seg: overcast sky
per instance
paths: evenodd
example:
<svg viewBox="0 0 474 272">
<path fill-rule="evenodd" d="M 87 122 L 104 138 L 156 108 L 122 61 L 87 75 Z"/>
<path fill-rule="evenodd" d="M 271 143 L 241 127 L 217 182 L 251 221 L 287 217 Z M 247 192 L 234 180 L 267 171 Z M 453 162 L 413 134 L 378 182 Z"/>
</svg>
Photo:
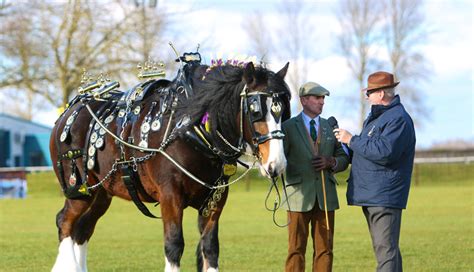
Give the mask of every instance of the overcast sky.
<svg viewBox="0 0 474 272">
<path fill-rule="evenodd" d="M 472 84 L 473 74 L 473 5 L 471 0 L 427 0 L 425 4 L 427 22 L 433 32 L 423 50 L 433 71 L 430 81 L 424 84 L 426 104 L 430 112 L 430 119 L 424 122 L 424 127 L 417 130 L 417 147 L 428 147 L 436 143 L 454 139 L 462 139 L 474 142 L 474 118 L 473 107 L 474 101 Z M 208 0 L 191 1 L 181 0 L 160 0 L 158 5 L 170 11 L 194 10 L 179 18 L 174 18 L 175 29 L 184 40 L 189 42 L 189 48 L 183 48 L 182 51 L 192 51 L 198 43 L 213 45 L 212 52 L 204 46 L 201 52 L 207 64 L 210 60 L 210 56 L 220 54 L 224 56 L 237 53 L 250 54 L 247 35 L 242 28 L 242 21 L 249 12 L 257 11 L 267 14 L 271 20 L 279 20 L 275 7 L 278 1 L 263 0 L 255 1 L 242 1 L 232 0 L 228 1 Z M 340 30 L 334 14 L 338 1 L 306 1 L 315 6 L 311 24 L 317 25 L 318 51 L 310 69 L 309 80 L 320 83 L 332 92 L 326 103 L 322 117 L 335 116 L 339 121 L 339 125 L 356 132 L 357 118 L 350 118 L 351 115 L 357 116 L 357 111 L 348 115 L 347 97 L 358 91 L 350 76 L 344 60 L 334 51 L 335 35 Z M 36 121 L 50 125 L 53 121 L 41 113 Z M 287 62 L 283 59 L 281 63 L 271 63 L 269 67 L 276 71 Z M 170 58 L 174 56 L 170 49 Z"/>
</svg>

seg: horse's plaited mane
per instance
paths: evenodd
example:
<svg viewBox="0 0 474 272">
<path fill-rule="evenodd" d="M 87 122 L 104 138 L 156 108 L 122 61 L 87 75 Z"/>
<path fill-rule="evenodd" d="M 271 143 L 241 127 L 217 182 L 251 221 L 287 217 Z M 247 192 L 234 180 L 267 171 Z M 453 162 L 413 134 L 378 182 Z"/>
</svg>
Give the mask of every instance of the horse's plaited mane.
<svg viewBox="0 0 474 272">
<path fill-rule="evenodd" d="M 239 137 L 239 128 L 236 127 L 237 115 L 240 110 L 240 94 L 245 85 L 245 81 L 243 80 L 244 68 L 238 66 L 226 65 L 214 67 L 206 73 L 204 80 L 202 80 L 202 69 L 197 69 L 194 77 L 194 84 L 193 89 L 195 94 L 187 100 L 183 101 L 179 108 L 180 116 L 187 115 L 191 118 L 191 123 L 195 125 L 199 123 L 206 112 L 208 113 L 211 126 L 211 134 L 214 139 L 218 139 L 216 130 L 222 133 L 231 143 L 236 144 Z M 256 66 L 254 75 L 255 81 L 255 86 L 269 87 L 277 92 L 288 92 L 286 85 L 282 79 L 272 72 L 264 67 Z M 220 148 L 229 149 L 224 144 Z M 217 143 L 222 142 L 218 140 Z"/>
</svg>

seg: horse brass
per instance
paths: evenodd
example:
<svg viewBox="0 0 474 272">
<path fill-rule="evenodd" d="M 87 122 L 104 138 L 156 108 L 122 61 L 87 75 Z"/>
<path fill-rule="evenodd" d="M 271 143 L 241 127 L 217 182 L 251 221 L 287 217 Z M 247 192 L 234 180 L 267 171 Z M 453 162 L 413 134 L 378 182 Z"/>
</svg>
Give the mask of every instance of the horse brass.
<svg viewBox="0 0 474 272">
<path fill-rule="evenodd" d="M 97 148 L 101 148 L 103 146 L 104 142 L 103 138 L 98 138 L 95 144 L 96 149 Z"/>
<path fill-rule="evenodd" d="M 151 127 L 152 131 L 158 131 L 160 129 L 161 125 L 161 124 L 160 120 L 155 120 L 154 122 L 153 120 Z"/>
<path fill-rule="evenodd" d="M 91 135 L 90 140 L 91 143 L 95 143 L 98 137 L 97 133 L 95 132 L 94 131 Z"/>
<path fill-rule="evenodd" d="M 150 129 L 150 124 L 147 122 L 146 122 L 142 124 L 141 127 L 141 132 L 144 134 L 148 133 Z"/>
<path fill-rule="evenodd" d="M 203 217 L 207 217 L 211 214 L 210 213 L 209 209 L 205 208 L 204 210 L 203 208 L 202 215 Z"/>
<path fill-rule="evenodd" d="M 224 164 L 223 167 L 223 172 L 225 176 L 231 176 L 235 174 L 237 170 L 237 165 L 235 164 Z"/>
<path fill-rule="evenodd" d="M 88 155 L 91 157 L 95 155 L 96 149 L 94 146 L 90 146 L 88 150 Z"/>
<path fill-rule="evenodd" d="M 141 107 L 139 106 L 138 106 L 134 108 L 133 113 L 136 115 L 138 115 L 140 112 Z"/>
<path fill-rule="evenodd" d="M 93 169 L 95 165 L 95 161 L 91 158 L 90 158 L 87 163 L 87 167 L 90 171 L 91 170 Z"/>
<path fill-rule="evenodd" d="M 63 142 L 67 139 L 68 133 L 65 131 L 63 131 L 60 137 L 60 141 Z"/>
<path fill-rule="evenodd" d="M 111 115 L 110 115 L 106 118 L 104 122 L 106 123 L 104 124 L 108 124 L 112 122 L 115 116 L 113 114 Z"/>
<path fill-rule="evenodd" d="M 69 116 L 66 122 L 66 125 L 70 126 L 73 122 L 75 118 L 75 115 L 73 114 L 70 116 Z"/>
</svg>

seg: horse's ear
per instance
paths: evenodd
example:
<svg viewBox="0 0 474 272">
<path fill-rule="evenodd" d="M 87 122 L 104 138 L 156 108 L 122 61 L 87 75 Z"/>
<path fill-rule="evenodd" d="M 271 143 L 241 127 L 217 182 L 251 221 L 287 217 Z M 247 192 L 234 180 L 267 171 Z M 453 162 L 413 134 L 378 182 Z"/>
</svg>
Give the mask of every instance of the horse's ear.
<svg viewBox="0 0 474 272">
<path fill-rule="evenodd" d="M 247 63 L 244 69 L 243 77 L 246 82 L 247 85 L 250 85 L 254 80 L 255 68 L 253 64 L 253 62 L 248 62 L 250 63 Z"/>
<path fill-rule="evenodd" d="M 287 62 L 287 63 L 281 70 L 277 72 L 277 76 L 278 75 L 282 78 L 284 78 L 285 77 L 289 66 L 289 62 Z"/>
</svg>

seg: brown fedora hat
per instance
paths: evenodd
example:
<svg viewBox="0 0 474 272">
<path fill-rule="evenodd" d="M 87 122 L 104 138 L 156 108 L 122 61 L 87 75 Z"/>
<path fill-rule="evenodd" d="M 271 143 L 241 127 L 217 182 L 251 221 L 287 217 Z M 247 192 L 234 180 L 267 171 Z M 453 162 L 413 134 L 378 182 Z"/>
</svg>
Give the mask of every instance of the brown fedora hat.
<svg viewBox="0 0 474 272">
<path fill-rule="evenodd" d="M 368 87 L 361 90 L 364 91 L 371 91 L 385 88 L 389 88 L 397 86 L 400 83 L 394 81 L 394 75 L 390 73 L 382 71 L 379 71 L 369 75 L 368 80 Z"/>
</svg>

